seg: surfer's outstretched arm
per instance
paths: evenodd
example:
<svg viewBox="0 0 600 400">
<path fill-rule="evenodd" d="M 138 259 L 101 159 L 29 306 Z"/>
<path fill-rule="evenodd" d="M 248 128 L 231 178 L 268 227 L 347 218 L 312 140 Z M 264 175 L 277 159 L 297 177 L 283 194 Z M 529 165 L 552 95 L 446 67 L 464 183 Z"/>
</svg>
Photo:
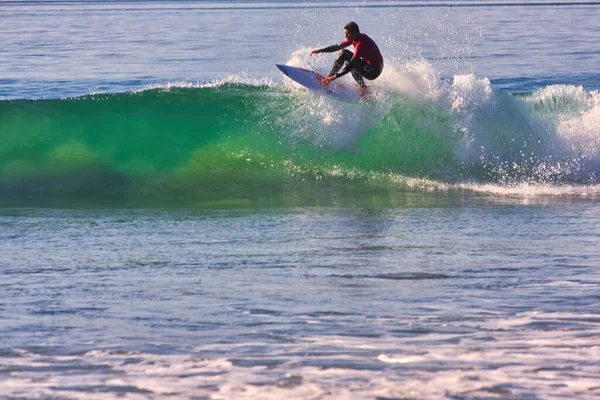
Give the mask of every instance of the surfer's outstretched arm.
<svg viewBox="0 0 600 400">
<path fill-rule="evenodd" d="M 346 41 L 339 44 L 326 47 L 325 48 L 312 50 L 310 53 L 310 57 L 314 54 L 323 53 L 330 53 L 335 52 L 341 50 L 346 47 L 347 47 L 352 43 L 347 43 Z"/>
</svg>

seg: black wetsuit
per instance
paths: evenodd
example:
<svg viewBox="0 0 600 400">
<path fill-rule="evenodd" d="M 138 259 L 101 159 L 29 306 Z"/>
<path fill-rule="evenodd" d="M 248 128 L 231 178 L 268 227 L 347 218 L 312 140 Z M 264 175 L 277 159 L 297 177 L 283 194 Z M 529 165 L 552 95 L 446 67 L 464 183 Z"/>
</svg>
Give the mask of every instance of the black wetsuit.
<svg viewBox="0 0 600 400">
<path fill-rule="evenodd" d="M 320 49 L 319 52 L 334 52 L 344 49 L 352 44 L 355 48 L 355 54 L 348 50 L 343 50 L 340 55 L 336 60 L 329 75 L 335 74 L 338 78 L 350 72 L 361 87 L 365 87 L 364 79 L 373 80 L 377 78 L 381 73 L 383 69 L 383 58 L 377 46 L 373 40 L 365 34 L 359 33 L 356 39 L 353 41 L 346 40 L 339 44 Z"/>
</svg>

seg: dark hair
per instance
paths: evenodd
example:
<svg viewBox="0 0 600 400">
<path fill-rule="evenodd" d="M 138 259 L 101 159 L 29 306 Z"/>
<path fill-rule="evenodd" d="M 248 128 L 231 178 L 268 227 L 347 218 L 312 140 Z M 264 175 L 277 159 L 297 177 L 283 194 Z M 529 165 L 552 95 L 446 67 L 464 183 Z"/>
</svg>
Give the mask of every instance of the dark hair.
<svg viewBox="0 0 600 400">
<path fill-rule="evenodd" d="M 352 21 L 345 25 L 344 28 L 345 29 L 352 32 L 360 33 L 359 27 L 356 23 Z"/>
</svg>

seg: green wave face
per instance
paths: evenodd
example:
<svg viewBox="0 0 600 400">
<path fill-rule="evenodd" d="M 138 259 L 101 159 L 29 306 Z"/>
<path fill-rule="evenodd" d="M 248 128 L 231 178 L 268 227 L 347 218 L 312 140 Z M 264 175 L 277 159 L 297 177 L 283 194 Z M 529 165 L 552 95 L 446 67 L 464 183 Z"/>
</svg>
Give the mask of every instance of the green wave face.
<svg viewBox="0 0 600 400">
<path fill-rule="evenodd" d="M 501 123 L 495 123 L 493 114 L 480 113 L 471 119 L 495 135 L 493 140 L 505 146 L 490 157 L 467 162 L 458 156 L 464 133 L 457 125 L 459 118 L 436 104 L 411 100 L 398 94 L 384 94 L 376 101 L 350 103 L 278 87 L 224 84 L 216 87 L 159 89 L 130 93 L 94 95 L 72 99 L 0 101 L 0 204 L 58 206 L 82 204 L 116 206 L 300 205 L 333 204 L 363 200 L 374 202 L 397 198 L 399 192 L 422 193 L 444 188 L 461 180 L 501 180 L 496 173 L 498 166 L 489 160 L 519 152 Z M 532 132 L 520 132 L 526 139 Z"/>
<path fill-rule="evenodd" d="M 217 87 L 163 90 L 159 89 L 133 93 L 95 95 L 71 99 L 3 101 L 0 110 L 0 170 L 1 200 L 3 204 L 38 204 L 55 205 L 82 202 L 117 204 L 187 204 L 274 202 L 310 203 L 341 191 L 345 194 L 386 191 L 389 186 L 388 174 L 423 170 L 431 161 L 450 158 L 440 141 L 422 131 L 401 104 L 390 116 L 390 106 L 364 103 L 346 103 L 281 89 L 243 85 L 224 85 Z"/>
</svg>

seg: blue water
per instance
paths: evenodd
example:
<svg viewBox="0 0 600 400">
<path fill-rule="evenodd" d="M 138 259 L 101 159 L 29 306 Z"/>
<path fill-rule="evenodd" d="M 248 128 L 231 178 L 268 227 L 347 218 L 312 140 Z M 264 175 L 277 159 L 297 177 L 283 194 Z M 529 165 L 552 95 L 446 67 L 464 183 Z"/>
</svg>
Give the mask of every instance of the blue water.
<svg viewBox="0 0 600 400">
<path fill-rule="evenodd" d="M 119 396 L 202 398 L 376 398 L 594 398 L 598 396 L 598 309 L 600 209 L 595 201 L 573 200 L 551 204 L 472 204 L 440 202 L 436 205 L 392 208 L 293 209 L 252 211 L 102 211 L 6 210 L 2 212 L 2 268 L 1 391 L 6 396 L 52 396 L 62 398 L 111 398 Z"/>
<path fill-rule="evenodd" d="M 592 2 L 413 2 L 208 2 L 0 1 L 0 132 L 8 133 L 0 147 L 0 201 L 0 243 L 0 398 L 126 399 L 595 399 L 600 397 L 600 157 L 599 4 Z M 333 59 L 325 55 L 307 58 L 309 50 L 342 41 L 342 26 L 351 19 L 377 41 L 387 60 L 383 76 L 372 84 L 379 97 L 375 103 L 347 104 L 307 93 L 286 81 L 273 64 L 283 62 L 325 71 Z M 153 140 L 164 129 L 164 151 Z M 218 112 L 192 115 L 193 106 Z M 119 95 L 82 97 L 96 92 Z"/>
<path fill-rule="evenodd" d="M 208 82 L 235 77 L 282 80 L 273 64 L 287 61 L 294 52 L 338 42 L 342 32 L 334 27 L 342 26 L 350 19 L 360 20 L 362 29 L 376 38 L 390 65 L 398 66 L 421 57 L 434 65 L 436 73 L 443 77 L 469 73 L 498 82 L 498 87 L 511 91 L 527 92 L 552 84 L 574 84 L 598 90 L 600 79 L 596 66 L 600 47 L 597 41 L 599 5 L 591 2 L 575 7 L 566 2 L 550 6 L 538 6 L 414 7 L 415 2 L 311 2 L 300 8 L 296 3 L 187 1 L 125 2 L 1 2 L 3 53 L 0 98 L 41 98 L 70 96 L 102 91 L 121 91 L 172 82 Z M 465 5 L 487 3 L 483 2 L 452 2 Z M 427 5 L 448 3 L 440 2 L 419 2 Z"/>
</svg>

